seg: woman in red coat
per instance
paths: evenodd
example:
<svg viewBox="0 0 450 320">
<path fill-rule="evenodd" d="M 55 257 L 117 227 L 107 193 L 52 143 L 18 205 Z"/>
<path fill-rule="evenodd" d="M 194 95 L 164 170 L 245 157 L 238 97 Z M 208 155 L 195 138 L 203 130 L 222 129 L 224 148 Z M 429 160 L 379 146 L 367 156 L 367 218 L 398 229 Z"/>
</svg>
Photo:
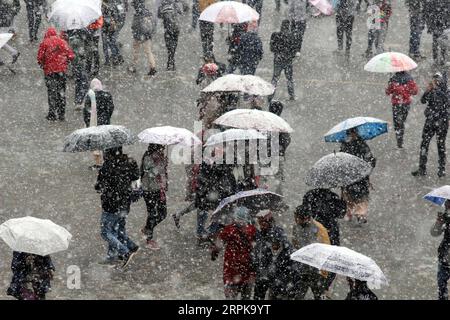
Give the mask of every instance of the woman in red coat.
<svg viewBox="0 0 450 320">
<path fill-rule="evenodd" d="M 396 131 L 397 144 L 399 148 L 403 148 L 403 139 L 405 124 L 412 100 L 411 95 L 418 95 L 418 87 L 416 83 L 409 73 L 404 71 L 395 73 L 393 77 L 389 81 L 388 87 L 386 89 L 386 95 L 390 95 L 393 108 L 393 118 L 395 133 Z"/>
<path fill-rule="evenodd" d="M 252 270 L 251 261 L 251 252 L 255 243 L 256 229 L 252 222 L 248 209 L 244 207 L 237 207 L 233 216 L 235 221 L 231 224 L 224 227 L 218 234 L 218 238 L 224 242 L 225 246 L 223 274 L 224 288 L 225 297 L 228 299 L 236 299 L 240 293 L 242 301 L 250 299 L 255 276 L 254 270 Z M 214 245 L 212 249 L 212 258 L 214 261 L 219 249 Z"/>
</svg>

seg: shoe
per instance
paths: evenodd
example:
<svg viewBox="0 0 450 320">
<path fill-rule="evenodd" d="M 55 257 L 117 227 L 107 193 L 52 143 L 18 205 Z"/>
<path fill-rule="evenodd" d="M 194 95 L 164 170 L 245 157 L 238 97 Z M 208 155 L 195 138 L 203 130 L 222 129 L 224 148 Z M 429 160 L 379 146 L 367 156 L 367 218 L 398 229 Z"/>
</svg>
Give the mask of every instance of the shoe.
<svg viewBox="0 0 450 320">
<path fill-rule="evenodd" d="M 104 62 L 104 66 L 111 66 L 110 60 L 109 62 L 108 60 Z"/>
<path fill-rule="evenodd" d="M 421 55 L 423 54 L 418 53 L 420 54 L 414 54 L 410 56 L 412 56 L 414 60 L 424 60 L 428 57 Z"/>
<path fill-rule="evenodd" d="M 0 61 L 0 66 L 4 66 L 4 62 L 2 61 Z"/>
<path fill-rule="evenodd" d="M 17 54 L 13 55 L 11 64 L 12 64 L 16 63 L 18 58 L 19 58 L 20 54 L 20 52 L 17 52 Z"/>
<path fill-rule="evenodd" d="M 175 214 L 172 215 L 172 216 L 174 220 L 175 226 L 178 228 L 176 229 L 180 229 L 180 218 Z"/>
<path fill-rule="evenodd" d="M 151 250 L 160 250 L 160 248 L 156 241 L 152 240 L 147 240 L 147 247 Z"/>
<path fill-rule="evenodd" d="M 75 104 L 74 110 L 77 111 L 82 111 L 83 107 L 83 105 L 81 104 Z"/>
<path fill-rule="evenodd" d="M 172 65 L 167 65 L 167 71 L 175 71 L 176 69 L 174 64 Z"/>
<path fill-rule="evenodd" d="M 412 175 L 417 177 L 418 176 L 424 176 L 426 175 L 426 171 L 424 170 L 419 169 L 415 171 L 414 171 L 411 173 Z"/>
<path fill-rule="evenodd" d="M 113 60 L 112 65 L 115 66 L 119 66 L 123 64 L 124 62 L 124 61 L 123 57 L 119 57 L 114 59 Z"/>
<path fill-rule="evenodd" d="M 297 97 L 295 96 L 290 96 L 289 99 L 289 101 L 296 101 L 297 99 Z"/>
<path fill-rule="evenodd" d="M 137 252 L 137 251 L 132 252 L 131 250 L 130 252 L 123 257 L 124 262 L 122 266 L 122 268 L 126 268 L 130 263 L 133 258 Z"/>
<path fill-rule="evenodd" d="M 440 170 L 442 169 L 438 170 L 437 176 L 440 178 L 445 177 L 446 175 L 446 174 L 445 170 Z"/>
<path fill-rule="evenodd" d="M 46 118 L 46 120 L 51 121 L 56 121 L 57 119 L 57 118 L 53 116 L 48 115 L 44 118 Z"/>
<path fill-rule="evenodd" d="M 128 70 L 130 73 L 136 73 L 136 68 L 134 67 L 129 67 Z"/>
<path fill-rule="evenodd" d="M 57 119 L 61 122 L 64 122 L 65 121 L 65 117 L 63 116 L 64 117 L 60 117 Z"/>
<path fill-rule="evenodd" d="M 113 265 L 119 262 L 119 257 L 107 257 L 107 258 L 99 262 L 100 265 Z"/>
<path fill-rule="evenodd" d="M 358 224 L 366 224 L 367 222 L 367 218 L 363 217 L 357 217 L 357 220 Z"/>
<path fill-rule="evenodd" d="M 367 50 L 363 55 L 363 57 L 367 58 L 365 59 L 369 59 L 371 58 L 373 54 L 372 51 Z"/>
<path fill-rule="evenodd" d="M 129 252 L 136 253 L 141 249 L 139 248 L 141 247 L 137 246 L 132 249 L 129 250 L 131 251 Z"/>
<path fill-rule="evenodd" d="M 94 170 L 92 171 L 98 170 L 103 166 L 101 165 L 94 164 L 96 165 L 89 166 L 89 169 Z"/>
<path fill-rule="evenodd" d="M 149 72 L 148 73 L 149 76 L 154 76 L 157 72 L 155 68 L 150 68 Z"/>
</svg>

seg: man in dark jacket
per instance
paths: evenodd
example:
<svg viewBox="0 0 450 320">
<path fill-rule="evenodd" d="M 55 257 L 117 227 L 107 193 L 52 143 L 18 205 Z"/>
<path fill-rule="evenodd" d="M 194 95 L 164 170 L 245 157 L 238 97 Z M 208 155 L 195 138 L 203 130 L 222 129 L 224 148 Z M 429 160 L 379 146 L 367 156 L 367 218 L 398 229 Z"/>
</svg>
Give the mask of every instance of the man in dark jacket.
<svg viewBox="0 0 450 320">
<path fill-rule="evenodd" d="M 450 253 L 449 251 L 450 247 L 450 218 L 448 212 L 450 208 L 450 201 L 446 199 L 445 206 L 445 212 L 439 212 L 437 219 L 430 232 L 433 237 L 437 237 L 444 233 L 444 236 L 442 240 L 438 249 L 438 271 L 437 276 L 439 292 L 439 300 L 448 300 L 448 294 L 447 283 L 450 278 L 450 259 L 449 261 Z"/>
<path fill-rule="evenodd" d="M 292 64 L 295 57 L 295 45 L 293 36 L 290 30 L 290 20 L 283 20 L 281 26 L 280 32 L 274 32 L 271 36 L 270 49 L 274 54 L 274 71 L 272 81 L 272 85 L 276 88 L 282 71 L 284 71 L 287 80 L 287 84 L 290 100 L 295 100 L 293 74 L 293 68 Z M 269 103 L 275 94 L 275 91 L 269 98 Z"/>
<path fill-rule="evenodd" d="M 102 212 L 101 227 L 101 235 L 104 240 L 108 242 L 108 255 L 105 263 L 110 263 L 115 262 L 117 258 L 124 260 L 123 268 L 125 268 L 139 249 L 139 247 L 127 236 L 125 228 L 126 218 L 129 212 L 131 201 L 130 197 L 132 192 L 131 184 L 140 178 L 139 168 L 136 161 L 122 152 L 122 147 L 105 150 L 105 161 L 99 172 L 95 189 L 101 193 Z"/>
<path fill-rule="evenodd" d="M 424 112 L 426 118 L 422 134 L 422 141 L 420 151 L 419 169 L 411 173 L 414 176 L 421 176 L 426 175 L 426 167 L 428 156 L 428 151 L 430 142 L 433 136 L 436 135 L 436 139 L 439 158 L 438 164 L 439 162 L 438 176 L 441 177 L 445 176 L 446 154 L 446 147 L 445 145 L 448 128 L 449 115 L 448 117 L 449 100 L 447 92 L 443 90 L 442 84 L 444 80 L 442 74 L 436 73 L 433 78 L 421 99 L 421 104 L 428 104 Z"/>
<path fill-rule="evenodd" d="M 247 31 L 241 36 L 239 45 L 238 46 L 240 71 L 242 75 L 254 75 L 257 67 L 259 63 L 262 58 L 264 53 L 263 48 L 262 42 L 256 30 L 249 30 L 249 27 L 247 27 Z"/>
<path fill-rule="evenodd" d="M 408 7 L 410 16 L 410 33 L 409 50 L 409 54 L 412 58 L 417 59 L 424 59 L 425 57 L 421 55 L 420 50 L 421 35 L 425 27 L 425 23 L 423 15 L 424 7 L 424 0 L 405 0 Z"/>
<path fill-rule="evenodd" d="M 444 65 L 446 58 L 446 48 L 441 46 L 438 40 L 442 35 L 446 28 L 450 27 L 450 6 L 447 0 L 425 0 L 424 9 L 424 18 L 426 22 L 429 34 L 431 32 L 433 40 L 432 49 L 433 60 L 435 65 Z"/>
<path fill-rule="evenodd" d="M 103 48 L 105 60 L 105 65 L 110 65 L 111 63 L 114 65 L 120 65 L 124 63 L 124 60 L 121 54 L 117 41 L 120 31 L 125 21 L 125 9 L 122 1 L 118 0 L 103 0 L 102 7 L 102 11 L 104 19 L 104 23 L 102 29 L 102 38 Z"/>
<path fill-rule="evenodd" d="M 342 0 L 338 2 L 336 10 L 336 18 L 337 34 L 338 48 L 338 52 L 342 52 L 343 48 L 344 36 L 344 32 L 346 36 L 346 43 L 345 52 L 346 56 L 349 56 L 352 42 L 352 34 L 353 28 L 354 18 L 356 11 L 356 0 Z"/>
<path fill-rule="evenodd" d="M 25 0 L 27 14 L 29 34 L 30 43 L 38 40 L 37 36 L 39 27 L 42 19 L 42 15 L 46 10 L 47 5 L 46 0 Z"/>
</svg>

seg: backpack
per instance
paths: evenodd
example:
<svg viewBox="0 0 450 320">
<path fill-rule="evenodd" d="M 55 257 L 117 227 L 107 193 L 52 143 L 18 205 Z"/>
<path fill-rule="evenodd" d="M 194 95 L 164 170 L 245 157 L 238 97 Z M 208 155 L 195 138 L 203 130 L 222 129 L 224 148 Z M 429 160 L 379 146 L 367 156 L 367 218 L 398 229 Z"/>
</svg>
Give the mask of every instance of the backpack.
<svg viewBox="0 0 450 320">
<path fill-rule="evenodd" d="M 155 31 L 155 25 L 154 21 L 153 16 L 150 12 L 146 12 L 146 14 L 145 15 L 141 17 L 141 29 L 143 34 L 149 35 L 153 35 L 153 34 Z"/>
</svg>

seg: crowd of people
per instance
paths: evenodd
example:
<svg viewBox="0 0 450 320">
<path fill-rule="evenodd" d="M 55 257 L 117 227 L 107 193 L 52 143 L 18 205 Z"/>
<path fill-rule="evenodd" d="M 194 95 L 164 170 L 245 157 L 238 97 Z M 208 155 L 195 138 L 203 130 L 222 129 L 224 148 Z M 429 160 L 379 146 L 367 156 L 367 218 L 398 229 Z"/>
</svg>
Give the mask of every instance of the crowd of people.
<svg viewBox="0 0 450 320">
<path fill-rule="evenodd" d="M 199 246 L 208 246 L 213 261 L 224 247 L 223 279 L 225 298 L 234 299 L 304 299 L 310 288 L 315 299 L 330 298 L 332 285 L 336 275 L 292 260 L 290 256 L 294 251 L 312 243 L 340 245 L 339 219 L 356 220 L 359 225 L 366 224 L 371 184 L 369 176 L 360 181 L 342 188 L 340 195 L 325 187 L 309 190 L 294 211 L 292 234 L 277 224 L 275 215 L 287 207 L 255 211 L 243 206 L 234 207 L 230 224 L 206 224 L 211 213 L 223 199 L 242 191 L 266 187 L 266 177 L 260 176 L 256 164 L 218 164 L 205 161 L 200 164 L 186 166 L 188 181 L 185 198 L 190 204 L 183 210 L 172 215 L 175 224 L 179 229 L 182 216 L 191 211 L 197 211 L 196 234 Z M 152 49 L 152 43 L 158 19 L 162 20 L 167 57 L 166 71 L 176 71 L 175 57 L 180 29 L 180 16 L 188 13 L 189 5 L 182 0 L 157 0 L 156 9 L 148 8 L 143 0 L 102 0 L 102 16 L 85 28 L 61 32 L 52 26 L 46 30 L 37 52 L 37 61 L 43 70 L 48 91 L 48 121 L 65 121 L 67 75 L 70 66 L 75 82 L 75 109 L 82 110 L 85 127 L 110 124 L 114 106 L 112 94 L 104 89 L 98 77 L 101 68 L 99 46 L 102 41 L 104 66 L 122 65 L 125 61 L 118 38 L 132 6 L 133 54 L 128 72 L 135 74 L 138 69 L 140 50 L 145 52 L 148 75 L 154 77 L 158 68 Z M 94 169 L 99 171 L 95 188 L 101 195 L 101 236 L 108 244 L 106 264 L 119 264 L 125 269 L 141 248 L 127 235 L 126 220 L 132 203 L 143 197 L 147 210 L 147 219 L 142 231 L 146 238 L 146 246 L 153 251 L 161 249 L 154 238 L 154 229 L 167 218 L 168 164 L 167 147 L 150 143 L 139 164 L 120 147 L 94 152 Z M 419 60 L 425 59 L 420 50 L 421 34 L 425 27 L 433 36 L 433 62 L 440 71 L 436 72 L 421 99 L 421 103 L 427 104 L 418 169 L 411 174 L 417 176 L 426 175 L 427 155 L 431 138 L 436 134 L 439 156 L 438 177 L 445 177 L 446 154 L 445 143 L 448 126 L 449 91 L 447 87 L 448 59 L 445 38 L 450 27 L 450 7 L 446 0 L 407 0 L 410 16 L 410 57 Z M 243 75 L 254 75 L 264 54 L 263 43 L 258 32 L 263 20 L 233 25 L 227 40 L 229 57 L 228 65 L 217 61 L 214 52 L 214 23 L 198 20 L 199 15 L 215 0 L 194 0 L 192 4 L 192 30 L 199 26 L 204 64 L 199 68 L 196 83 L 202 88 L 223 75 L 238 71 Z M 274 54 L 272 83 L 276 89 L 283 70 L 287 78 L 289 99 L 296 100 L 293 66 L 296 57 L 300 56 L 307 22 L 311 15 L 311 4 L 306 0 L 285 0 L 287 15 L 280 22 L 280 29 L 270 36 L 270 51 Z M 43 298 L 49 289 L 54 268 L 50 258 L 15 252 L 12 265 L 14 275 L 8 294 L 20 299 Z M 393 75 L 386 87 L 386 95 L 391 97 L 395 133 L 398 147 L 402 148 L 406 121 L 413 96 L 418 94 L 418 86 L 408 72 L 402 71 Z M 221 115 L 238 107 L 239 96 L 231 93 L 202 93 L 197 101 L 198 119 L 202 121 L 204 130 L 198 134 L 203 144 L 208 137 L 208 129 L 224 129 L 213 122 Z M 384 51 L 384 44 L 393 10 L 390 0 L 365 0 L 374 24 L 368 31 L 367 59 Z M 339 0 L 335 8 L 336 16 L 337 53 L 350 57 L 354 19 L 364 5 L 361 0 Z M 448 258 L 450 243 L 447 212 L 450 206 L 447 200 L 444 213 L 440 214 L 432 230 L 432 236 L 445 235 L 439 250 L 439 299 L 447 299 L 447 281 L 450 277 Z M 366 141 L 353 129 L 347 131 L 347 140 L 341 144 L 340 151 L 359 157 L 375 168 L 376 160 Z M 46 1 L 25 0 L 29 25 L 29 40 L 33 43 L 39 40 L 41 18 L 46 12 Z M 20 0 L 0 0 L 0 32 L 17 32 L 14 28 L 14 18 L 20 11 Z M 378 299 L 364 281 L 349 278 L 349 292 L 347 299 Z M 277 193 L 282 194 L 284 179 L 282 168 L 291 138 L 287 132 L 279 135 L 280 170 L 275 176 Z M 267 110 L 282 117 L 283 103 L 274 99 L 275 92 L 268 97 Z M 251 108 L 263 110 L 266 104 L 260 97 L 249 96 Z M 20 53 L 9 44 L 4 47 L 12 56 L 12 64 L 16 63 Z M 261 14 L 264 1 L 245 1 Z M 276 0 L 276 10 L 280 10 L 282 2 Z"/>
</svg>

